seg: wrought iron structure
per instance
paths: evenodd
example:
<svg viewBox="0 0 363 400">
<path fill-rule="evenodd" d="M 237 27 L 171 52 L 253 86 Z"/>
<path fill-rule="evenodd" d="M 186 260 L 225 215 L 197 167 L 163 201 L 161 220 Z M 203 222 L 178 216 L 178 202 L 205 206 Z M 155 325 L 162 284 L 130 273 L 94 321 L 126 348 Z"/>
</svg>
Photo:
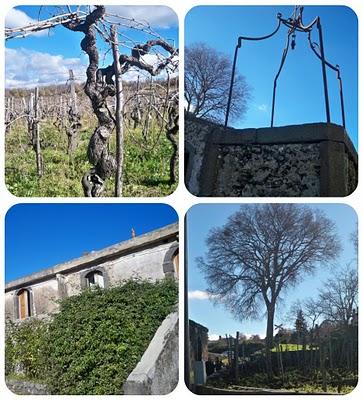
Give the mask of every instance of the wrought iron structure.
<svg viewBox="0 0 363 400">
<path fill-rule="evenodd" d="M 303 6 L 295 6 L 292 14 L 288 19 L 283 18 L 281 13 L 277 13 L 277 26 L 273 32 L 265 36 L 257 37 L 239 36 L 234 55 L 231 80 L 226 112 L 225 123 L 225 127 L 227 127 L 232 99 L 238 51 L 242 46 L 243 41 L 259 41 L 271 38 L 280 30 L 281 26 L 286 26 L 288 29 L 286 44 L 283 51 L 279 68 L 275 76 L 273 86 L 271 121 L 271 127 L 273 127 L 275 110 L 275 105 L 277 82 L 282 70 L 290 47 L 294 51 L 296 44 L 296 32 L 306 33 L 310 47 L 313 52 L 321 62 L 324 92 L 326 119 L 327 123 L 331 122 L 327 76 L 326 71 L 327 67 L 336 72 L 340 97 L 342 125 L 345 129 L 345 113 L 344 106 L 343 85 L 339 65 L 334 65 L 327 61 L 325 57 L 322 26 L 319 15 L 307 25 L 303 24 Z M 318 30 L 319 44 L 312 41 L 311 34 L 314 27 Z"/>
</svg>

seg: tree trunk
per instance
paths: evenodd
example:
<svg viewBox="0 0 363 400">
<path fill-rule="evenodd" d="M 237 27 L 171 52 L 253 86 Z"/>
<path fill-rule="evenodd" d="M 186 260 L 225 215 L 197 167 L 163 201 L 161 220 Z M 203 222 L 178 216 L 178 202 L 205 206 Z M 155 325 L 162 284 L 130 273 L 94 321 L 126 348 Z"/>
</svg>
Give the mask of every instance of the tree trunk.
<svg viewBox="0 0 363 400">
<path fill-rule="evenodd" d="M 168 123 L 166 129 L 166 137 L 170 142 L 172 146 L 172 154 L 170 158 L 170 164 L 169 162 L 170 167 L 169 174 L 169 183 L 172 184 L 176 183 L 176 165 L 178 153 L 178 143 L 177 136 L 179 129 L 179 121 L 178 104 L 174 102 L 169 108 L 168 117 Z"/>
<path fill-rule="evenodd" d="M 81 49 L 88 55 L 89 63 L 87 70 L 87 79 L 84 90 L 91 102 L 92 107 L 98 121 L 98 125 L 92 135 L 88 147 L 87 154 L 89 162 L 95 166 L 83 175 L 82 182 L 85 196 L 90 197 L 99 197 L 104 189 L 105 180 L 116 170 L 116 161 L 112 154 L 109 153 L 109 141 L 114 125 L 114 121 L 110 115 L 107 102 L 107 98 L 115 95 L 115 86 L 112 77 L 106 75 L 110 70 L 104 71 L 99 70 L 99 55 L 96 40 L 96 30 L 95 26 L 96 22 L 103 18 L 105 11 L 105 6 L 97 6 L 86 18 L 84 22 L 75 21 L 64 25 L 69 29 L 84 33 L 84 37 L 81 42 Z M 113 65 L 112 70 L 113 76 Z"/>
<path fill-rule="evenodd" d="M 104 68 L 99 68 L 99 54 L 96 41 L 97 35 L 96 23 L 104 17 L 106 11 L 105 6 L 96 6 L 83 21 L 77 19 L 64 24 L 68 29 L 83 33 L 84 37 L 81 42 L 81 49 L 88 55 L 89 63 L 87 70 L 87 79 L 84 90 L 91 102 L 93 111 L 97 118 L 98 124 L 89 142 L 87 154 L 89 161 L 94 167 L 84 174 L 82 181 L 85 197 L 99 197 L 104 188 L 105 182 L 117 169 L 116 159 L 109 151 L 109 140 L 116 122 L 110 111 L 107 99 L 116 95 L 115 81 L 113 81 L 114 71 L 114 64 L 110 65 Z M 121 74 L 126 73 L 131 67 L 136 67 L 154 76 L 158 75 L 172 60 L 173 56 L 178 54 L 177 50 L 167 42 L 161 39 L 148 40 L 144 45 L 136 44 L 129 56 L 121 53 L 119 60 L 121 67 Z M 143 61 L 142 56 L 149 53 L 154 46 L 160 46 L 171 56 L 154 66 Z"/>
</svg>

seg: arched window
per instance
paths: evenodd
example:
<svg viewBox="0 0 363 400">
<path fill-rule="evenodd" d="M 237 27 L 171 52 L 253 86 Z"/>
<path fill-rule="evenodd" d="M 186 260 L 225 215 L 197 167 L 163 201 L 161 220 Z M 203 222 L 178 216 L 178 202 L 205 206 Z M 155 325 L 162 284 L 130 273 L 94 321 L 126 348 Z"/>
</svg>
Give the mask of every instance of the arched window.
<svg viewBox="0 0 363 400">
<path fill-rule="evenodd" d="M 31 298 L 30 291 L 27 289 L 22 289 L 17 292 L 17 301 L 18 319 L 24 319 L 31 316 L 32 315 L 32 311 Z"/>
<path fill-rule="evenodd" d="M 173 259 L 173 263 L 175 274 L 178 278 L 179 272 L 179 253 L 178 251 L 174 254 Z"/>
<path fill-rule="evenodd" d="M 103 274 L 101 271 L 97 270 L 89 272 L 85 277 L 87 286 L 87 287 L 94 288 L 92 287 L 97 287 L 104 288 L 104 279 Z"/>
<path fill-rule="evenodd" d="M 179 243 L 175 242 L 170 245 L 164 256 L 163 263 L 163 271 L 166 277 L 178 278 L 179 268 L 179 253 L 178 244 Z"/>
</svg>

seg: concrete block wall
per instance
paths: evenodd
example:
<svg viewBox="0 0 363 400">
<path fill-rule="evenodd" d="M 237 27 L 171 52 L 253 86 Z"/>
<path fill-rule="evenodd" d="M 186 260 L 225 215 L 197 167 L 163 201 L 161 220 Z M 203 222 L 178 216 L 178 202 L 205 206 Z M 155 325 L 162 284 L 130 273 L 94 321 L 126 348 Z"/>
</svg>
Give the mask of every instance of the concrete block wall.
<svg viewBox="0 0 363 400">
<path fill-rule="evenodd" d="M 178 382 L 179 376 L 178 361 L 179 359 L 178 312 L 173 312 L 167 316 L 158 329 L 141 359 L 129 376 L 123 386 L 123 394 L 154 395 L 162 395 L 167 394 L 174 390 Z"/>
<path fill-rule="evenodd" d="M 249 129 L 238 130 L 221 126 L 186 115 L 185 134 L 187 158 L 186 185 L 190 192 L 196 196 L 247 197 L 326 197 L 330 196 L 339 197 L 347 196 L 355 190 L 358 180 L 358 156 L 345 130 L 340 126 L 334 124 L 318 123 L 271 128 Z"/>
<path fill-rule="evenodd" d="M 141 359 L 129 376 L 124 384 L 123 389 L 123 394 L 167 394 L 173 391 L 178 383 L 179 377 L 179 337 L 178 333 L 179 327 L 179 323 L 178 312 L 173 312 L 167 316 L 159 327 L 146 350 Z"/>
</svg>

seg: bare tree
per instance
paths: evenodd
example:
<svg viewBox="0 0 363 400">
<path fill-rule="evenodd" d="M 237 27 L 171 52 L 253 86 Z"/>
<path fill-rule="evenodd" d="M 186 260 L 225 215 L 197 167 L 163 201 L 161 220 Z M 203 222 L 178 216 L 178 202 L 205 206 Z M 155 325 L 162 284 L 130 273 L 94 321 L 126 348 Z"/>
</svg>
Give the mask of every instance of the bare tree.
<svg viewBox="0 0 363 400">
<path fill-rule="evenodd" d="M 187 111 L 198 117 L 204 118 L 216 121 L 221 121 L 224 119 L 227 105 L 232 65 L 230 58 L 203 43 L 197 43 L 185 48 L 185 97 L 187 104 Z M 230 113 L 231 117 L 241 119 L 246 112 L 248 102 L 251 97 L 251 90 L 244 77 L 240 74 L 236 74 Z"/>
<path fill-rule="evenodd" d="M 199 258 L 198 263 L 209 285 L 208 290 L 212 293 L 239 319 L 260 318 L 261 307 L 265 309 L 267 314 L 266 341 L 267 374 L 272 377 L 271 349 L 273 345 L 273 332 L 276 304 L 282 292 L 297 283 L 305 274 L 313 273 L 318 264 L 324 264 L 334 259 L 340 251 L 340 243 L 337 237 L 334 223 L 327 218 L 322 211 L 295 204 L 265 204 L 263 205 L 246 205 L 229 217 L 228 221 L 224 226 L 212 229 L 207 239 L 208 252 L 205 259 Z"/>
<path fill-rule="evenodd" d="M 348 268 L 348 267 L 334 274 L 334 276 L 326 281 L 323 288 L 319 292 L 319 301 L 322 313 L 326 319 L 332 322 L 339 323 L 344 326 L 348 325 L 353 317 L 358 305 L 358 274 L 356 269 Z"/>
<path fill-rule="evenodd" d="M 354 259 L 357 260 L 358 254 L 358 224 L 356 223 L 355 229 L 351 232 L 350 236 L 350 240 L 354 248 L 355 256 L 354 254 Z"/>
<path fill-rule="evenodd" d="M 309 330 L 314 328 L 321 319 L 322 315 L 322 311 L 321 306 L 318 300 L 314 298 L 310 297 L 302 301 L 298 300 L 293 303 L 292 304 L 289 311 L 287 313 L 285 318 L 288 321 L 294 318 L 301 309 L 306 320 L 306 323 Z"/>
</svg>

